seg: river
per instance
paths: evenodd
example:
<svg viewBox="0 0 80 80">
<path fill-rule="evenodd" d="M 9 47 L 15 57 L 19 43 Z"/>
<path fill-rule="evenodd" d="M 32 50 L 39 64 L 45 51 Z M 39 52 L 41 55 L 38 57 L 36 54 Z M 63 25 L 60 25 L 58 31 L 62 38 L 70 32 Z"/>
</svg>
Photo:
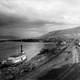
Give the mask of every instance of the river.
<svg viewBox="0 0 80 80">
<path fill-rule="evenodd" d="M 39 53 L 40 53 L 40 51 L 44 46 L 44 44 L 40 42 L 21 42 L 23 43 L 17 42 L 3 42 L 1 43 L 0 44 L 0 60 L 6 59 L 7 58 L 12 55 L 17 54 L 20 52 L 20 45 L 22 44 L 23 45 L 23 49 L 27 56 L 28 60 L 29 60 L 33 57 Z"/>
</svg>

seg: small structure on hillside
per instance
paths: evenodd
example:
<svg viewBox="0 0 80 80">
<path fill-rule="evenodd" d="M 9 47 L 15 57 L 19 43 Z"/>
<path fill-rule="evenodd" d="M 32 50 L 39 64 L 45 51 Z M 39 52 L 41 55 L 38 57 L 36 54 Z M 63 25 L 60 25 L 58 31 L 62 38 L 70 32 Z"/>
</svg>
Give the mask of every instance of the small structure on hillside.
<svg viewBox="0 0 80 80">
<path fill-rule="evenodd" d="M 75 45 L 79 47 L 80 47 L 80 40 L 78 39 L 75 40 Z"/>
</svg>

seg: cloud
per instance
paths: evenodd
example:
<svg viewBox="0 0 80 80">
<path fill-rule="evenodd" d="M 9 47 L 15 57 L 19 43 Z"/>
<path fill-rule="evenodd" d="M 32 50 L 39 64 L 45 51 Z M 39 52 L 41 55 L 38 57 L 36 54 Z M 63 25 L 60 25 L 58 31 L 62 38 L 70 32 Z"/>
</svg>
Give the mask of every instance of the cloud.
<svg viewBox="0 0 80 80">
<path fill-rule="evenodd" d="M 70 28 L 80 25 L 80 1 L 78 0 L 55 0 L 57 1 L 53 0 L 1 0 L 0 3 L 0 35 L 7 35 L 18 36 L 22 38 L 24 37 L 28 38 L 29 37 L 33 37 L 40 36 L 47 33 L 47 32 L 55 30 L 62 29 Z"/>
<path fill-rule="evenodd" d="M 1 14 L 0 12 L 0 27 L 7 27 L 9 25 L 19 24 L 24 22 L 25 21 L 21 18 L 16 16 L 17 17 L 13 16 L 10 16 L 5 14 Z"/>
<path fill-rule="evenodd" d="M 4 1 L 0 1 L 1 5 L 1 9 L 2 7 L 4 8 L 0 10 L 5 12 L 5 9 L 7 13 L 11 14 L 15 14 L 19 16 L 23 16 L 25 18 L 27 17 L 28 19 L 33 21 L 36 20 L 40 20 L 53 21 L 53 22 L 55 21 L 58 22 L 56 21 L 60 22 L 64 22 L 70 24 L 68 23 L 75 24 L 77 23 L 75 22 L 76 20 L 80 20 L 80 14 L 79 16 L 80 12 L 79 10 L 80 6 L 80 1 L 78 0 L 74 1 L 76 0 L 55 0 L 57 1 L 53 0 L 45 0 L 47 1 L 43 0 L 13 0 L 15 1 L 9 0 L 2 0 Z M 69 16 L 67 17 L 70 17 L 66 19 L 65 17 Z M 73 19 L 74 16 L 74 20 Z"/>
</svg>

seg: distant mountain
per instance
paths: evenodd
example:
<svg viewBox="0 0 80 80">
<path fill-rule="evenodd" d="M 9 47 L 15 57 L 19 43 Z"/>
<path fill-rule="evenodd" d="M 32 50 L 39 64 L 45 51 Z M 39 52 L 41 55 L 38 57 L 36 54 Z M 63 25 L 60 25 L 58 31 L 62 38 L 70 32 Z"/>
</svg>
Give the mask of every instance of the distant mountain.
<svg viewBox="0 0 80 80">
<path fill-rule="evenodd" d="M 39 42 L 39 39 L 35 38 L 21 38 L 13 36 L 4 36 L 0 35 L 0 42 L 5 42 L 9 41 L 20 42 Z"/>
<path fill-rule="evenodd" d="M 53 41 L 53 39 L 58 38 L 59 39 L 63 39 L 76 38 L 80 38 L 80 27 L 77 27 L 75 28 L 62 30 L 52 31 L 40 37 L 37 37 L 33 38 L 35 37 L 30 38 L 26 38 L 28 39 L 24 38 L 26 39 L 14 36 L 0 35 L 0 42 L 11 41 L 17 41 L 30 42 L 36 42 L 45 41 L 49 41 L 49 40 Z"/>
<path fill-rule="evenodd" d="M 63 30 L 59 30 L 50 32 L 47 34 L 40 37 L 42 40 L 47 40 L 57 38 L 62 39 L 75 38 L 80 38 L 80 27 L 76 27 L 76 28 L 67 29 Z"/>
</svg>

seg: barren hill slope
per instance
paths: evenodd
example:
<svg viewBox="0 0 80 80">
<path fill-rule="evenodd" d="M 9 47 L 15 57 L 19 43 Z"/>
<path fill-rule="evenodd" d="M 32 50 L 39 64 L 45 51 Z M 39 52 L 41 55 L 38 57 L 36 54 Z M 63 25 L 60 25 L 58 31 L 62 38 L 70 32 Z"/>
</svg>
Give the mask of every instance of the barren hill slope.
<svg viewBox="0 0 80 80">
<path fill-rule="evenodd" d="M 54 38 L 58 38 L 56 37 L 64 39 L 69 38 L 80 38 L 80 27 L 78 27 L 70 29 L 60 30 L 50 32 L 47 34 L 40 37 L 40 38 L 44 40 L 48 40 Z"/>
</svg>

